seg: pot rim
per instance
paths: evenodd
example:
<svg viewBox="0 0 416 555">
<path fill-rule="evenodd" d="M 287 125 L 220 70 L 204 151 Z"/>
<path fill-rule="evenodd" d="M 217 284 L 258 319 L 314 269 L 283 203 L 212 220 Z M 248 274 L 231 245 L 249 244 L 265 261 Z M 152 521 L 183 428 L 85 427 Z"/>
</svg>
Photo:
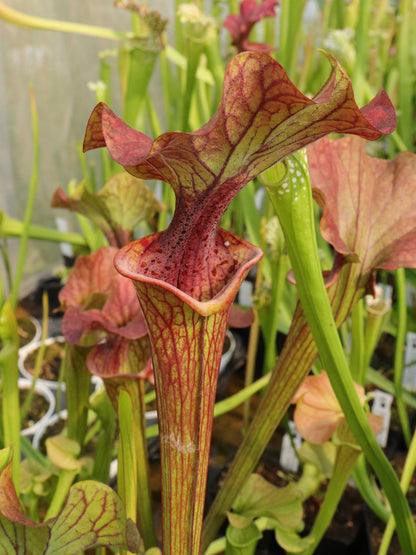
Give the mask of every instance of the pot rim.
<svg viewBox="0 0 416 555">
<path fill-rule="evenodd" d="M 25 367 L 24 362 L 29 353 L 30 353 L 37 349 L 42 345 L 42 340 L 33 341 L 19 349 L 18 363 L 18 367 L 21 374 L 24 378 L 30 381 L 33 381 L 33 376 Z M 64 381 L 60 382 L 38 378 L 37 383 L 43 384 L 52 390 L 57 390 L 58 388 L 62 391 L 65 391 L 66 385 Z M 57 336 L 53 336 L 49 337 L 45 340 L 45 346 L 48 346 L 56 342 L 65 343 L 65 338 L 61 335 Z"/>
<path fill-rule="evenodd" d="M 39 419 L 36 423 L 29 427 L 21 430 L 21 435 L 25 437 L 34 435 L 34 433 L 44 425 L 52 417 L 55 410 L 55 397 L 51 390 L 45 384 L 37 382 L 35 386 L 35 392 L 41 395 L 49 402 L 49 406 L 47 411 L 43 417 Z M 25 378 L 18 378 L 18 385 L 19 389 L 30 389 L 33 380 L 29 380 Z"/>
</svg>

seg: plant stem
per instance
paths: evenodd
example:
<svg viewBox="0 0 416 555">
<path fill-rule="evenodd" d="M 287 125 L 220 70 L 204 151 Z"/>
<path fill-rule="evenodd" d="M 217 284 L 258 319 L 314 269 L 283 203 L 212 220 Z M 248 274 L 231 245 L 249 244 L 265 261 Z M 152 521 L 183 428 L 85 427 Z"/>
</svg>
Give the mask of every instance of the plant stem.
<svg viewBox="0 0 416 555">
<path fill-rule="evenodd" d="M 197 42 L 190 39 L 186 39 L 187 59 L 185 86 L 184 90 L 182 92 L 183 97 L 180 105 L 181 115 L 180 129 L 184 132 L 189 131 L 190 125 L 190 120 L 191 102 L 196 80 L 196 74 L 202 50 L 202 45 Z"/>
<path fill-rule="evenodd" d="M 19 414 L 18 365 L 18 331 L 16 319 L 10 301 L 6 301 L 0 312 L 0 339 L 2 340 L 3 346 L 0 352 L 0 370 L 3 402 L 1 418 L 2 416 L 2 422 L 4 441 L 5 446 L 13 446 L 13 481 L 17 494 L 19 494 L 20 488 L 20 421 Z"/>
<path fill-rule="evenodd" d="M 416 465 L 416 430 L 410 444 L 403 471 L 400 484 L 404 493 L 406 493 L 409 487 Z M 387 524 L 379 550 L 378 555 L 387 555 L 387 553 L 394 530 L 396 525 L 393 516 L 391 515 Z"/>
<path fill-rule="evenodd" d="M 172 106 L 173 102 L 172 97 L 177 91 L 177 86 L 176 82 L 173 78 L 171 70 L 169 66 L 168 59 L 165 50 L 160 53 L 160 66 L 162 85 L 164 107 L 165 107 L 166 124 L 168 129 L 174 129 L 176 125 L 175 124 L 175 115 Z"/>
<path fill-rule="evenodd" d="M 96 37 L 106 38 L 112 40 L 118 40 L 126 37 L 126 34 L 111 29 L 100 27 L 48 19 L 27 15 L 10 8 L 0 1 L 0 18 L 15 25 L 28 28 L 72 33 Z"/>
<path fill-rule="evenodd" d="M 271 371 L 275 365 L 277 353 L 276 342 L 276 338 L 278 327 L 281 303 L 287 274 L 289 268 L 286 262 L 287 257 L 283 254 L 281 254 L 277 263 L 273 265 L 273 274 L 271 295 L 272 301 L 272 306 L 268 313 L 267 330 L 265 340 L 266 345 L 265 352 L 265 358 L 263 368 L 264 373 L 267 373 Z"/>
<path fill-rule="evenodd" d="M 145 99 L 146 114 L 154 137 L 157 137 L 163 133 L 162 128 L 154 104 L 151 99 L 149 91 L 147 91 Z"/>
<path fill-rule="evenodd" d="M 92 408 L 96 413 L 98 417 L 98 421 L 100 425 L 96 442 L 96 453 L 92 475 L 93 479 L 100 481 L 104 483 L 108 483 L 109 477 L 109 472 L 111 461 L 113 457 L 113 450 L 108 446 L 113 444 L 115 436 L 116 426 L 116 415 L 109 398 L 104 389 L 101 389 L 98 393 L 94 394 L 91 400 Z"/>
<path fill-rule="evenodd" d="M 27 232 L 30 239 L 58 242 L 68 242 L 74 245 L 85 246 L 86 242 L 84 238 L 81 234 L 69 232 L 65 232 L 36 225 L 29 225 Z M 24 229 L 24 226 L 22 222 L 12 218 L 3 213 L 0 223 L 1 236 L 9 237 L 22 237 Z"/>
<path fill-rule="evenodd" d="M 295 3 L 288 0 L 282 0 L 281 5 L 281 23 L 280 30 L 279 53 L 279 61 L 283 67 L 287 68 L 287 72 L 292 81 L 297 77 L 294 75 L 298 62 L 298 56 L 299 34 L 301 28 L 302 16 L 305 4 L 305 0 L 299 0 Z"/>
<path fill-rule="evenodd" d="M 247 357 L 245 371 L 245 383 L 244 381 L 245 388 L 249 387 L 253 383 L 255 370 L 255 363 L 258 347 L 260 328 L 257 311 L 254 311 L 254 320 L 250 328 L 247 352 Z M 249 421 L 251 398 L 249 397 L 244 404 L 243 416 L 244 428 L 248 428 Z"/>
<path fill-rule="evenodd" d="M 69 489 L 71 486 L 75 477 L 78 473 L 80 469 L 72 470 L 65 470 L 61 469 L 59 475 L 58 482 L 54 491 L 54 494 L 45 516 L 44 521 L 46 521 L 51 518 L 56 517 L 59 513 L 67 496 Z"/>
<path fill-rule="evenodd" d="M 138 489 L 137 468 L 137 461 L 133 429 L 134 429 L 131 399 L 129 395 L 126 391 L 122 390 L 119 395 L 118 402 L 118 414 L 120 425 L 120 436 L 118 456 L 118 471 L 117 478 L 118 492 L 122 500 L 126 514 L 126 518 L 132 519 L 136 524 L 137 520 L 137 495 Z M 129 552 L 123 550 L 120 554 L 125 555 Z"/>
<path fill-rule="evenodd" d="M 214 108 L 219 104 L 224 80 L 224 63 L 221 55 L 220 46 L 220 40 L 216 31 L 212 30 L 206 42 L 205 49 L 205 53 L 207 57 L 208 64 L 208 68 L 211 72 L 215 82 L 215 89 L 212 100 Z"/>
<path fill-rule="evenodd" d="M 356 48 L 356 61 L 352 80 L 356 102 L 361 106 L 364 102 L 364 94 L 366 83 L 366 77 L 368 70 L 368 62 L 369 46 L 368 41 L 369 35 L 368 30 L 370 26 L 372 3 L 370 0 L 360 0 L 358 7 L 358 12 L 356 32 L 355 36 Z"/>
<path fill-rule="evenodd" d="M 261 225 L 261 219 L 256 207 L 255 198 L 256 191 L 253 180 L 242 189 L 236 199 L 237 203 L 236 207 L 236 211 L 242 215 L 246 232 L 253 244 L 261 245 L 263 241 L 260 233 Z M 261 263 L 262 272 L 265 280 L 272 282 L 272 271 L 270 262 L 268 258 L 264 257 Z M 237 230 L 241 235 L 244 231 Z"/>
<path fill-rule="evenodd" d="M 86 358 L 89 352 L 89 348 L 66 344 L 64 358 L 62 362 L 66 380 L 66 395 L 68 415 L 67 424 L 67 433 L 69 438 L 77 441 L 79 445 L 83 445 L 87 426 L 87 419 L 89 400 L 91 376 L 86 367 Z"/>
<path fill-rule="evenodd" d="M 352 324 L 351 337 L 351 350 L 350 363 L 351 373 L 354 381 L 362 385 L 364 384 L 365 376 L 365 368 L 363 367 L 364 351 L 364 333 L 363 322 L 364 318 L 363 301 L 359 300 L 353 309 L 351 315 Z"/>
<path fill-rule="evenodd" d="M 385 522 L 387 522 L 390 515 L 390 511 L 386 507 L 383 501 L 383 497 L 380 493 L 374 479 L 370 476 L 367 463 L 363 454 L 361 454 L 358 459 L 353 472 L 353 478 L 365 502 L 369 507 L 379 518 Z"/>
<path fill-rule="evenodd" d="M 121 54 L 126 57 L 126 62 L 123 67 L 126 74 L 124 78 L 126 85 L 125 94 L 123 100 L 123 118 L 131 127 L 136 127 L 138 122 L 147 93 L 148 86 L 153 72 L 155 63 L 157 59 L 158 52 L 143 49 L 138 45 L 133 42 L 125 44 L 125 50 Z"/>
<path fill-rule="evenodd" d="M 144 382 L 135 378 L 128 378 L 123 380 L 123 385 L 118 398 L 118 407 L 120 427 L 119 474 L 119 489 L 127 510 L 127 516 L 137 523 L 145 545 L 146 549 L 156 545 L 156 540 L 153 527 L 150 484 L 149 479 L 149 469 L 145 429 Z"/>
<path fill-rule="evenodd" d="M 394 363 L 394 387 L 398 412 L 402 430 L 407 445 L 409 446 L 411 439 L 411 431 L 405 403 L 403 397 L 402 379 L 403 373 L 403 356 L 406 340 L 407 318 L 406 293 L 406 278 L 404 269 L 398 269 L 395 273 L 397 300 L 398 319 L 395 346 Z"/>
<path fill-rule="evenodd" d="M 414 129 L 413 126 L 413 102 L 412 98 L 413 76 L 413 72 L 408 68 L 412 68 L 412 32 L 411 30 L 415 20 L 413 2 L 410 0 L 402 0 L 399 4 L 400 27 L 399 27 L 397 40 L 399 85 L 398 90 L 399 100 L 398 105 L 400 116 L 398 120 L 398 131 L 407 148 L 412 150 Z"/>
<path fill-rule="evenodd" d="M 370 427 L 358 397 L 338 334 L 319 264 L 319 259 L 315 236 L 311 191 L 310 187 L 292 186 L 289 195 L 278 195 L 278 188 L 267 187 L 282 226 L 297 285 L 299 297 L 318 349 L 334 390 L 349 425 L 380 481 L 387 496 L 396 519 L 401 545 L 405 553 L 410 554 L 416 552 L 416 529 L 413 522 L 409 506 L 401 490 L 397 476 L 380 447 Z"/>
</svg>

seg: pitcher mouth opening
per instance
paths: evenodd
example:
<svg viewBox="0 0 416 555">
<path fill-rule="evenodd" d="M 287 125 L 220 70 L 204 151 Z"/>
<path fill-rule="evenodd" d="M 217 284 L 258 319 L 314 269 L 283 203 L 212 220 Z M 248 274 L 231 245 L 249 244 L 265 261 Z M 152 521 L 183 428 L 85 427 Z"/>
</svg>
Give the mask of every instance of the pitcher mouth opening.
<svg viewBox="0 0 416 555">
<path fill-rule="evenodd" d="M 235 258 L 235 269 L 230 277 L 219 290 L 212 297 L 202 301 L 183 291 L 178 287 L 164 280 L 140 271 L 140 266 L 145 260 L 145 249 L 160 234 L 155 234 L 128 244 L 117 253 L 114 259 L 115 268 L 124 276 L 132 280 L 134 284 L 142 283 L 158 287 L 173 294 L 202 316 L 206 316 L 224 310 L 234 298 L 243 280 L 249 269 L 261 260 L 263 253 L 261 249 L 230 233 L 220 230 L 238 244 L 238 254 Z"/>
</svg>

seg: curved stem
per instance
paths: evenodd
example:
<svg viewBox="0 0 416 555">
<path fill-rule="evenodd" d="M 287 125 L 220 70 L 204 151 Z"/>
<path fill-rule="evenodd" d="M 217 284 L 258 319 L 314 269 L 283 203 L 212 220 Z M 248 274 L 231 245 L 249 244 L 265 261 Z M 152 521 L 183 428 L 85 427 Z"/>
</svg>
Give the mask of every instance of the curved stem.
<svg viewBox="0 0 416 555">
<path fill-rule="evenodd" d="M 127 34 L 110 29 L 101 27 L 47 19 L 39 17 L 27 15 L 20 12 L 9 7 L 0 1 L 0 18 L 15 25 L 27 28 L 65 32 L 97 37 L 106 38 L 112 40 L 118 40 L 126 38 Z"/>
<path fill-rule="evenodd" d="M 401 485 L 403 492 L 406 492 L 410 484 L 416 465 L 416 432 L 415 432 L 411 441 L 403 470 L 403 473 L 401 479 Z M 396 525 L 393 517 L 390 515 L 379 550 L 378 555 L 386 555 L 388 550 L 393 533 Z"/>
<path fill-rule="evenodd" d="M 390 516 L 390 512 L 383 503 L 381 495 L 375 482 L 369 472 L 364 455 L 361 453 L 354 468 L 353 475 L 354 480 L 364 500 L 371 510 L 382 520 L 386 523 Z"/>
<path fill-rule="evenodd" d="M 368 460 L 374 469 L 388 498 L 397 523 L 397 529 L 404 554 L 416 553 L 416 532 L 409 506 L 401 489 L 397 476 L 377 442 L 368 422 L 358 397 L 339 337 L 320 268 L 313 216 L 311 186 L 303 186 L 301 180 L 297 185 L 292 184 L 287 194 L 279 194 L 280 186 L 271 186 L 267 187 L 283 230 L 297 285 L 299 297 L 322 361 L 330 379 L 333 388 L 350 427 Z"/>
<path fill-rule="evenodd" d="M 353 309 L 351 314 L 352 326 L 352 330 L 351 334 L 352 340 L 350 362 L 351 373 L 354 381 L 363 386 L 365 379 L 365 370 L 363 362 L 364 360 L 364 351 L 365 347 L 364 342 L 364 329 L 363 325 L 364 315 L 363 302 L 361 299 Z"/>
<path fill-rule="evenodd" d="M 396 337 L 394 361 L 394 386 L 399 417 L 406 443 L 409 446 L 411 438 L 411 433 L 409 421 L 403 396 L 402 380 L 403 370 L 403 355 L 406 339 L 407 317 L 406 294 L 406 282 L 405 271 L 402 267 L 395 272 L 395 278 L 397 297 L 398 320 Z"/>
<path fill-rule="evenodd" d="M 120 425 L 120 438 L 118 452 L 118 469 L 117 480 L 118 492 L 123 502 L 127 518 L 131 518 L 133 522 L 137 523 L 137 503 L 138 481 L 137 470 L 138 470 L 136 449 L 134 437 L 134 426 L 132 414 L 132 406 L 131 399 L 128 392 L 121 390 L 118 399 L 118 414 Z M 121 551 L 122 555 L 126 555 L 128 551 Z"/>
<path fill-rule="evenodd" d="M 254 378 L 256 357 L 259 341 L 260 328 L 258 314 L 255 310 L 254 315 L 254 320 L 250 328 L 249 338 L 247 352 L 247 358 L 245 372 L 245 382 L 244 384 L 245 388 L 249 387 L 253 382 Z M 248 428 L 249 420 L 251 401 L 251 396 L 245 400 L 243 415 L 244 428 Z"/>
<path fill-rule="evenodd" d="M 73 483 L 74 479 L 79 472 L 79 469 L 73 470 L 67 470 L 61 469 L 60 471 L 57 485 L 54 491 L 54 494 L 45 516 L 44 521 L 46 521 L 58 515 L 63 505 L 68 494 L 69 489 Z"/>
<path fill-rule="evenodd" d="M 413 141 L 412 116 L 412 107 L 411 82 L 411 74 L 408 70 L 410 62 L 410 47 L 412 34 L 411 30 L 415 21 L 414 10 L 413 3 L 409 0 L 402 0 L 399 5 L 399 12 L 400 22 L 397 39 L 398 63 L 398 105 L 400 112 L 400 117 L 398 121 L 398 132 L 406 145 L 406 149 L 411 149 Z"/>
<path fill-rule="evenodd" d="M 277 261 L 272 261 L 272 267 L 273 277 L 271 285 L 271 293 L 272 305 L 266 308 L 260 315 L 260 319 L 264 324 L 263 331 L 265 338 L 265 348 L 263 369 L 263 373 L 270 372 L 275 365 L 277 356 L 276 338 L 278 329 L 279 319 L 282 309 L 282 297 L 285 285 L 287 273 L 289 269 L 286 255 L 282 253 L 279 257 Z"/>
<path fill-rule="evenodd" d="M 18 352 L 19 344 L 17 323 L 15 315 L 9 300 L 5 302 L 0 311 L 0 339 L 2 342 L 2 347 L 0 350 L 0 366 L 1 384 L 3 401 L 0 414 L 2 420 L 1 424 L 4 446 L 13 446 L 13 464 L 12 462 L 13 482 L 17 493 L 19 496 L 20 488 L 20 459 L 21 455 L 20 440 L 19 398 L 18 381 L 19 372 L 18 367 Z"/>
<path fill-rule="evenodd" d="M 359 4 L 358 22 L 355 30 L 356 44 L 356 62 L 353 73 L 352 80 L 354 86 L 355 96 L 358 105 L 362 105 L 364 103 L 366 82 L 366 77 L 368 70 L 369 46 L 369 35 L 368 30 L 370 25 L 372 10 L 372 3 L 368 0 L 362 0 Z"/>
<path fill-rule="evenodd" d="M 118 408 L 120 427 L 119 472 L 119 490 L 126 507 L 128 517 L 137 523 L 146 549 L 156 545 L 156 541 L 152 519 L 151 495 L 149 479 L 149 468 L 145 430 L 144 407 L 144 385 L 141 380 L 133 379 L 126 379 L 120 387 L 118 402 Z"/>
<path fill-rule="evenodd" d="M 86 242 L 84 238 L 81 234 L 74 232 L 63 232 L 59 230 L 31 224 L 28 228 L 27 232 L 30 239 L 34 239 L 55 242 L 68 242 L 74 245 L 86 246 Z M 3 213 L 1 214 L 0 231 L 2 236 L 18 237 L 22 237 L 24 230 L 24 223 L 11 217 Z"/>
</svg>

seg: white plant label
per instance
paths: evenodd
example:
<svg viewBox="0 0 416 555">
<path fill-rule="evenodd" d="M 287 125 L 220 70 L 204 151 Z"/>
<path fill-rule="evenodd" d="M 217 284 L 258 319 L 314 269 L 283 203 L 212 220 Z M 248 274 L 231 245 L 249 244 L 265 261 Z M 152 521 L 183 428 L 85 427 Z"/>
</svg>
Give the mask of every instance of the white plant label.
<svg viewBox="0 0 416 555">
<path fill-rule="evenodd" d="M 299 461 L 292 444 L 290 435 L 286 433 L 283 435 L 279 461 L 282 468 L 288 471 L 295 472 L 299 469 Z M 299 449 L 302 443 L 302 439 L 300 435 L 297 431 L 294 422 L 290 421 L 289 426 L 291 433 L 294 445 L 297 451 Z"/>
<path fill-rule="evenodd" d="M 383 300 L 386 301 L 390 301 L 392 300 L 393 288 L 391 285 L 382 283 L 378 283 L 377 285 L 381 288 L 383 292 L 382 297 Z"/>
<path fill-rule="evenodd" d="M 391 406 L 393 399 L 393 395 L 380 390 L 374 390 L 374 398 L 371 411 L 373 414 L 383 417 L 383 422 L 382 429 L 376 434 L 376 438 L 378 442 L 381 447 L 385 447 L 387 444 L 388 435 L 389 431 L 391 414 Z"/>
<path fill-rule="evenodd" d="M 253 299 L 252 301 L 253 293 L 253 284 L 247 280 L 244 280 L 239 289 L 238 296 L 240 306 L 241 305 L 247 307 L 252 307 L 253 305 Z"/>
<path fill-rule="evenodd" d="M 402 380 L 402 386 L 406 389 L 412 391 L 416 391 L 416 333 L 408 332 L 406 338 L 406 346 L 404 356 L 404 366 Z"/>
<path fill-rule="evenodd" d="M 60 245 L 61 254 L 71 259 L 74 255 L 73 249 L 71 243 L 65 242 L 61 242 Z M 58 230 L 62 232 L 68 232 L 69 228 L 68 223 L 64 218 L 60 217 L 56 217 L 55 219 Z"/>
</svg>

